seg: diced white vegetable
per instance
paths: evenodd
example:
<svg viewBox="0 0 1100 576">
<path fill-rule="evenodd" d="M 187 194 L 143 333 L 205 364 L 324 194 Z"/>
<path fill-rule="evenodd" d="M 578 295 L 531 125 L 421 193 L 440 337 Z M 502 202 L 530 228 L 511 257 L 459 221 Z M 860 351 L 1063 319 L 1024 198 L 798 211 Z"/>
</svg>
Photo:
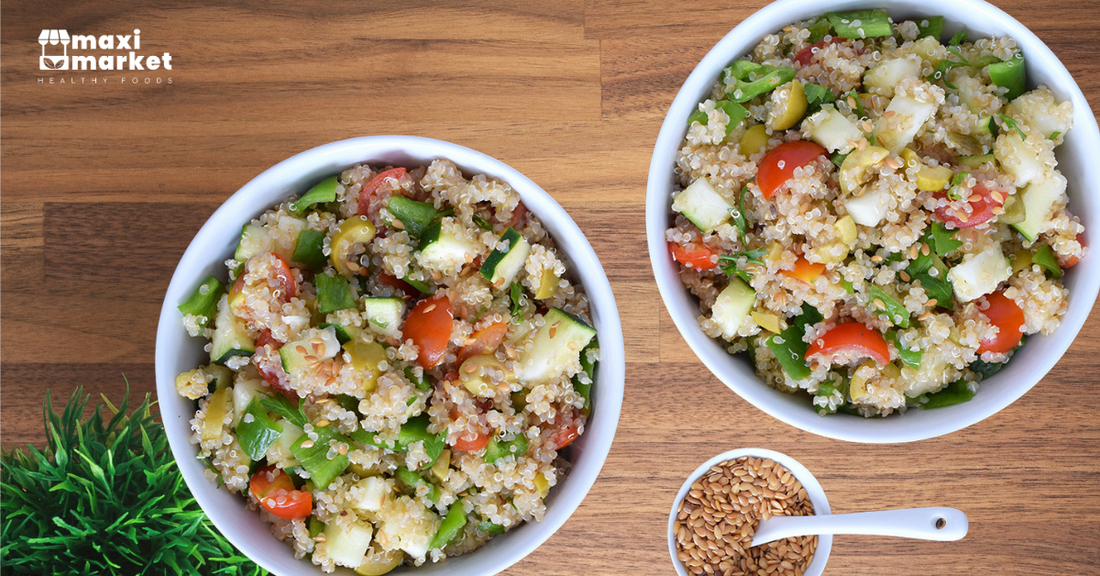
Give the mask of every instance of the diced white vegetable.
<svg viewBox="0 0 1100 576">
<path fill-rule="evenodd" d="M 1032 142 L 1024 141 L 1016 131 L 1002 133 L 997 139 L 994 145 L 994 154 L 1004 171 L 1016 177 L 1015 185 L 1019 188 L 1023 188 L 1032 181 L 1041 179 L 1054 165 L 1053 153 L 1040 148 L 1040 144 L 1036 141 L 1034 137 L 1027 139 Z"/>
<path fill-rule="evenodd" d="M 367 511 L 377 511 L 381 509 L 385 501 L 386 494 L 392 489 L 381 477 L 374 476 L 361 479 L 356 485 L 359 490 L 359 497 L 353 502 L 348 502 L 351 507 Z"/>
<path fill-rule="evenodd" d="M 234 416 L 233 427 L 236 426 L 252 399 L 258 397 L 261 393 L 261 380 L 240 380 L 233 386 L 232 393 Z"/>
<path fill-rule="evenodd" d="M 737 277 L 731 279 L 730 283 L 718 296 L 712 308 L 712 319 L 722 330 L 722 338 L 731 339 L 737 335 L 737 331 L 744 320 L 749 314 L 755 301 L 755 291 Z"/>
<path fill-rule="evenodd" d="M 889 59 L 882 62 L 868 71 L 864 77 L 864 84 L 869 87 L 878 88 L 879 92 L 889 97 L 893 97 L 894 87 L 905 77 L 919 77 L 923 63 L 919 55 L 912 54 L 905 57 Z"/>
<path fill-rule="evenodd" d="M 803 122 L 802 130 L 809 132 L 810 139 L 833 152 L 846 153 L 854 147 L 848 142 L 858 142 L 863 136 L 862 131 L 850 120 L 831 105 L 826 105 Z"/>
<path fill-rule="evenodd" d="M 910 96 L 896 96 L 891 100 L 884 113 L 877 122 L 875 128 L 879 143 L 893 153 L 897 153 L 912 141 L 920 129 L 932 116 L 937 108 L 936 104 L 922 101 Z"/>
<path fill-rule="evenodd" d="M 330 558 L 338 565 L 356 569 L 363 562 L 372 538 L 373 531 L 370 524 L 366 522 L 355 522 L 343 527 L 331 520 L 324 528 L 325 542 L 317 546 L 324 546 Z"/>
<path fill-rule="evenodd" d="M 304 434 L 304 431 L 288 421 L 279 419 L 278 423 L 282 428 L 282 432 L 275 442 L 269 446 L 265 455 L 269 463 L 284 469 L 300 465 L 300 461 L 294 456 L 291 450 L 291 446 Z"/>
<path fill-rule="evenodd" d="M 729 219 L 733 206 L 720 195 L 711 184 L 706 177 L 700 177 L 693 182 L 685 189 L 674 197 L 672 207 L 674 211 L 681 213 L 705 233 L 709 233 Z"/>
<path fill-rule="evenodd" d="M 845 204 L 848 213 L 857 224 L 865 226 L 876 226 L 885 218 L 887 211 L 887 202 L 889 198 L 889 191 L 882 188 L 875 188 L 856 198 L 849 198 Z"/>
<path fill-rule="evenodd" d="M 956 297 L 962 302 L 968 302 L 996 290 L 999 284 L 1009 279 L 1011 275 L 1011 263 L 1003 254 L 999 244 L 995 244 L 977 254 L 965 256 L 963 262 L 950 269 L 947 276 L 953 287 Z"/>
<path fill-rule="evenodd" d="M 1037 132 L 1045 137 L 1049 137 L 1056 132 L 1063 134 L 1069 131 L 1072 126 L 1073 116 L 1073 107 L 1071 101 L 1065 101 L 1060 104 L 1056 103 L 1053 93 L 1043 85 L 1038 88 L 1023 94 L 1008 104 L 1005 109 L 1005 113 L 1017 121 L 1029 125 Z"/>
<path fill-rule="evenodd" d="M 1053 218 L 1054 207 L 1064 197 L 1067 185 L 1067 179 L 1055 169 L 1045 178 L 1031 182 L 1019 193 L 1025 209 L 1025 220 L 1013 226 L 1030 241 L 1034 241 L 1039 234 L 1047 230 Z"/>
</svg>

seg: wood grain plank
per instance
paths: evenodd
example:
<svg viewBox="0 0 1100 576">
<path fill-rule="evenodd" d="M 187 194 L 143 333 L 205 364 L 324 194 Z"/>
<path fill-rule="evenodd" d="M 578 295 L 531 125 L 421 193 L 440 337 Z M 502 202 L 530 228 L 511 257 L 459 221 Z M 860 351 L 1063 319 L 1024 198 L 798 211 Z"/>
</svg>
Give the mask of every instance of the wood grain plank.
<svg viewBox="0 0 1100 576">
<path fill-rule="evenodd" d="M 104 395 L 116 406 L 122 401 L 128 379 L 131 400 L 138 404 L 146 393 L 155 397 L 154 367 L 152 363 L 125 363 L 109 364 L 78 362 L 70 364 L 54 362 L 38 363 L 14 363 L 2 362 L 0 366 L 0 383 L 5 417 L 0 422 L 0 433 L 5 450 L 30 444 L 40 448 L 44 447 L 46 438 L 41 417 L 48 390 L 54 411 L 60 413 L 76 388 L 82 386 L 84 395 L 92 395 L 84 413 L 87 418 L 92 412 L 91 407 Z"/>
<path fill-rule="evenodd" d="M 44 279 L 44 268 L 43 203 L 7 203 L 0 215 L 0 258 L 5 264 L 0 269 L 0 282 L 9 287 L 15 285 L 35 285 Z"/>
<path fill-rule="evenodd" d="M 711 45 L 743 20 L 769 3 L 762 0 L 732 4 L 722 4 L 700 0 L 689 0 L 673 3 L 651 2 L 644 0 L 588 0 L 585 13 L 585 29 L 587 37 L 604 39 L 655 36 L 690 38 L 715 38 Z M 1100 29 L 1100 14 L 1094 1 L 1071 3 L 1042 0 L 1035 2 L 1002 3 L 1003 9 L 1041 37 L 1045 31 L 1063 31 L 1066 22 L 1071 22 L 1083 33 Z"/>
</svg>

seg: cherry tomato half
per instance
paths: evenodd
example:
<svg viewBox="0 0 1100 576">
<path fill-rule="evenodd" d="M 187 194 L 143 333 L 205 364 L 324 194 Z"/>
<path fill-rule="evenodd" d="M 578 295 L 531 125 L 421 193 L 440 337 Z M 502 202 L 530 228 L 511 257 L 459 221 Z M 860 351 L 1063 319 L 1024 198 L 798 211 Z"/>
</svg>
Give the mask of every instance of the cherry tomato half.
<svg viewBox="0 0 1100 576">
<path fill-rule="evenodd" d="M 981 341 L 978 350 L 979 354 L 986 352 L 1005 353 L 1016 347 L 1022 339 L 1022 327 L 1025 321 L 1024 314 L 1014 300 L 1005 296 L 1000 290 L 984 297 L 989 307 L 981 313 L 986 316 L 990 323 L 998 327 L 999 331 L 995 337 Z"/>
<path fill-rule="evenodd" d="M 705 270 L 715 268 L 718 263 L 712 261 L 713 251 L 703 244 L 694 243 L 684 246 L 674 242 L 668 242 L 668 247 L 674 260 L 690 268 L 697 270 Z"/>
<path fill-rule="evenodd" d="M 859 352 L 873 359 L 882 367 L 889 362 L 889 350 L 882 334 L 858 322 L 852 321 L 837 325 L 820 336 L 808 346 L 806 358 L 819 354 L 828 354 L 846 350 Z"/>
<path fill-rule="evenodd" d="M 513 211 L 511 219 L 506 224 L 505 222 L 506 227 L 516 228 L 527 214 L 528 210 L 522 202 L 519 202 Z"/>
<path fill-rule="evenodd" d="M 382 187 L 388 180 L 392 179 L 399 180 L 406 175 L 406 169 L 403 167 L 397 167 L 382 172 L 378 174 L 362 187 L 358 201 L 357 214 L 361 216 L 372 216 L 377 213 L 381 206 L 381 202 L 391 194 L 381 194 Z"/>
<path fill-rule="evenodd" d="M 492 324 L 478 331 L 472 335 L 472 342 L 461 349 L 456 360 L 456 364 L 460 366 L 468 358 L 479 355 L 492 353 L 498 348 L 505 338 L 508 328 L 508 324 L 503 322 Z"/>
<path fill-rule="evenodd" d="M 810 64 L 811 61 L 816 52 L 830 44 L 840 43 L 846 41 L 843 39 L 838 37 L 834 37 L 828 41 L 822 40 L 815 43 L 800 50 L 793 60 L 803 66 Z"/>
<path fill-rule="evenodd" d="M 972 210 L 970 215 L 961 214 L 947 206 L 940 207 L 935 210 L 935 214 L 942 222 L 952 224 L 958 228 L 964 228 L 975 227 L 988 221 L 994 217 L 993 208 L 1002 206 L 1005 195 L 1003 191 L 998 191 L 1001 201 L 996 200 L 985 186 L 978 184 L 971 189 L 971 198 L 979 197 L 969 201 Z M 937 193 L 936 198 L 944 198 L 943 194 Z"/>
<path fill-rule="evenodd" d="M 1064 269 L 1072 267 L 1079 262 L 1080 258 L 1077 254 L 1064 257 L 1059 257 L 1059 266 Z M 1077 235 L 1076 239 L 1083 249 L 1085 246 L 1085 237 L 1083 232 Z"/>
<path fill-rule="evenodd" d="M 582 420 L 579 412 L 574 409 L 569 411 L 560 413 L 550 422 L 551 426 L 555 427 L 548 440 L 554 450 L 560 450 L 569 445 L 580 435 L 579 430 Z"/>
<path fill-rule="evenodd" d="M 297 282 L 286 260 L 277 254 L 271 253 L 277 260 L 277 265 L 275 269 L 275 276 L 283 286 L 284 290 L 284 299 L 287 300 L 296 296 L 298 287 Z"/>
<path fill-rule="evenodd" d="M 807 283 L 810 283 L 824 271 L 826 267 L 824 263 L 811 263 L 800 255 L 792 270 L 783 270 L 781 273 L 789 277 L 795 278 Z"/>
<path fill-rule="evenodd" d="M 761 161 L 758 171 L 756 181 L 765 199 L 769 199 L 793 174 L 794 170 L 804 166 L 821 156 L 827 155 L 827 150 L 812 141 L 796 140 L 784 143 L 769 151 Z"/>
<path fill-rule="evenodd" d="M 249 489 L 251 493 L 267 511 L 278 517 L 286 519 L 296 519 L 308 517 L 312 511 L 312 497 L 310 492 L 295 489 L 292 479 L 282 470 L 272 465 L 268 465 L 258 470 L 252 477 L 249 484 Z"/>
<path fill-rule="evenodd" d="M 443 358 L 452 332 L 454 314 L 451 303 L 446 295 L 441 293 L 418 302 L 409 315 L 405 323 L 403 334 L 403 339 L 409 339 L 420 349 L 417 361 L 423 368 L 429 369 L 437 365 Z"/>
<path fill-rule="evenodd" d="M 485 431 L 473 436 L 463 435 L 458 437 L 452 445 L 454 449 L 462 451 L 476 451 L 485 448 L 490 441 L 491 435 Z"/>
</svg>

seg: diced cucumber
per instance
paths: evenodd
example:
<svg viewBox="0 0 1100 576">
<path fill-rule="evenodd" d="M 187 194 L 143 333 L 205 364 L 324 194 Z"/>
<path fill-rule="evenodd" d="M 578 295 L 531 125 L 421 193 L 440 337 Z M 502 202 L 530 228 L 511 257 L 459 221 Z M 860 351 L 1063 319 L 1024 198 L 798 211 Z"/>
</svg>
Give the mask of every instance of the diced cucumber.
<svg viewBox="0 0 1100 576">
<path fill-rule="evenodd" d="M 419 262 L 428 269 L 433 271 L 446 272 L 456 270 L 474 258 L 478 252 L 476 247 L 466 240 L 442 230 L 443 220 L 430 226 L 423 234 L 419 245 L 420 255 Z"/>
<path fill-rule="evenodd" d="M 227 296 L 223 296 L 219 301 L 214 333 L 212 340 L 211 359 L 214 363 L 223 364 L 234 356 L 251 356 L 255 350 L 255 344 L 247 330 L 244 322 L 236 317 L 230 310 Z"/>
<path fill-rule="evenodd" d="M 302 214 L 307 209 L 315 204 L 326 203 L 335 201 L 337 196 L 338 176 L 334 175 L 323 180 L 314 186 L 296 201 L 290 205 L 290 210 L 297 214 Z"/>
<path fill-rule="evenodd" d="M 258 254 L 272 251 L 272 242 L 268 230 L 263 226 L 251 223 L 247 223 L 243 227 L 233 259 L 242 264 Z"/>
<path fill-rule="evenodd" d="M 211 275 L 207 277 L 185 301 L 176 307 L 182 314 L 198 317 L 198 325 L 203 328 L 207 326 L 210 320 L 214 318 L 221 295 L 226 293 L 225 287 L 218 279 Z"/>
<path fill-rule="evenodd" d="M 872 9 L 840 13 L 830 12 L 825 14 L 839 38 L 854 39 L 888 36 L 892 34 L 892 21 L 885 9 Z"/>
<path fill-rule="evenodd" d="M 994 245 L 973 256 L 964 257 L 963 261 L 949 270 L 947 278 L 952 284 L 955 296 L 961 302 L 971 301 L 996 290 L 999 284 L 1009 279 L 1011 275 L 1011 263 L 1003 254 L 999 245 Z"/>
<path fill-rule="evenodd" d="M 566 367 L 579 358 L 579 354 L 596 335 L 596 330 L 557 308 L 552 308 L 544 317 L 544 323 L 535 335 L 531 344 L 520 358 L 517 376 L 521 381 L 532 385 L 548 382 L 562 375 Z"/>
<path fill-rule="evenodd" d="M 319 270 L 323 268 L 328 261 L 327 257 L 323 254 L 323 243 L 326 233 L 307 229 L 303 229 L 300 233 L 296 242 L 295 248 L 291 256 L 291 261 L 312 270 Z"/>
<path fill-rule="evenodd" d="M 988 70 L 991 81 L 998 86 L 1009 88 L 1005 96 L 1010 101 L 1024 93 L 1026 77 L 1024 59 L 1022 53 L 1017 52 L 1013 58 L 1007 61 L 990 64 Z"/>
<path fill-rule="evenodd" d="M 289 374 L 293 374 L 307 368 L 319 361 L 333 358 L 341 349 L 334 327 L 330 326 L 320 331 L 317 336 L 287 343 L 279 351 L 284 370 Z"/>
<path fill-rule="evenodd" d="M 356 307 L 356 303 L 348 281 L 345 277 L 324 273 L 314 276 L 317 293 L 317 306 L 320 313 L 327 314 L 337 311 Z"/>
<path fill-rule="evenodd" d="M 876 123 L 875 130 L 879 143 L 893 153 L 897 153 L 912 141 L 920 129 L 932 116 L 938 107 L 933 103 L 926 103 L 909 96 L 895 96 L 890 102 L 883 114 Z"/>
<path fill-rule="evenodd" d="M 712 308 L 712 320 L 722 329 L 722 337 L 729 340 L 735 337 L 738 329 L 751 310 L 755 301 L 756 292 L 739 278 L 734 277 L 729 284 L 718 296 Z"/>
<path fill-rule="evenodd" d="M 1039 234 L 1047 229 L 1053 217 L 1053 207 L 1064 196 L 1067 185 L 1067 180 L 1061 173 L 1056 170 L 1044 179 L 1033 181 L 1018 193 L 1022 198 L 1025 214 L 1024 222 L 1012 225 L 1029 241 L 1035 241 Z"/>
<path fill-rule="evenodd" d="M 335 323 L 322 322 L 317 324 L 317 327 L 323 329 L 331 326 L 334 330 L 338 340 L 342 345 L 357 338 L 361 334 L 362 330 L 361 328 L 354 326 L 346 326 Z"/>
<path fill-rule="evenodd" d="M 282 429 L 280 436 L 267 448 L 266 457 L 268 462 L 284 469 L 302 464 L 294 455 L 291 449 L 299 439 L 305 437 L 304 431 L 300 428 L 287 420 L 280 420 L 279 423 Z"/>
<path fill-rule="evenodd" d="M 400 195 L 388 197 L 385 203 L 388 210 L 400 224 L 395 222 L 391 223 L 394 227 L 405 230 L 412 238 L 420 238 L 424 231 L 428 228 L 439 213 L 432 204 L 412 200 Z"/>
<path fill-rule="evenodd" d="M 254 399 L 262 398 L 264 394 L 260 380 L 254 380 L 242 379 L 235 384 L 232 389 L 232 396 L 234 407 L 234 413 L 237 415 L 243 415 L 245 411 Z M 237 426 L 236 420 L 232 425 Z"/>
<path fill-rule="evenodd" d="M 1015 185 L 1019 188 L 1023 188 L 1033 181 L 1042 179 L 1047 170 L 1047 164 L 1037 151 L 1027 144 L 1016 131 L 1004 133 L 994 142 L 994 154 L 1004 171 L 1016 177 Z"/>
<path fill-rule="evenodd" d="M 512 228 L 508 228 L 502 235 L 496 248 L 486 258 L 480 270 L 481 274 L 488 279 L 494 288 L 499 289 L 510 285 L 518 273 L 523 267 L 531 251 L 531 247 L 525 238 Z"/>
<path fill-rule="evenodd" d="M 914 54 L 909 56 L 885 60 L 869 70 L 864 76 L 864 85 L 882 90 L 887 97 L 893 97 L 894 89 L 903 78 L 910 77 L 920 77 L 923 63 L 920 57 Z"/>
<path fill-rule="evenodd" d="M 812 140 L 833 152 L 841 152 L 850 150 L 853 146 L 848 142 L 857 142 L 863 138 L 863 132 L 843 114 L 830 105 L 826 105 L 819 111 L 808 118 L 804 123 L 803 128 L 808 129 Z"/>
<path fill-rule="evenodd" d="M 987 164 L 995 164 L 995 156 L 991 153 L 980 155 L 981 156 L 963 156 L 959 157 L 958 162 L 962 166 L 978 169 Z"/>
<path fill-rule="evenodd" d="M 672 207 L 674 211 L 681 213 L 705 233 L 709 233 L 722 224 L 729 220 L 733 206 L 717 192 L 706 177 L 701 177 L 692 182 L 689 186 L 674 197 Z"/>
<path fill-rule="evenodd" d="M 211 386 L 213 386 L 212 390 L 222 389 L 233 385 L 234 375 L 233 371 L 224 366 L 213 364 L 209 364 L 199 368 L 212 377 Z"/>
<path fill-rule="evenodd" d="M 844 205 L 848 213 L 856 223 L 865 226 L 877 226 L 885 218 L 887 211 L 887 202 L 889 191 L 883 188 L 875 188 L 856 198 L 849 198 Z"/>
<path fill-rule="evenodd" d="M 402 322 L 405 310 L 405 302 L 400 298 L 390 298 L 374 297 L 372 298 L 365 298 L 362 302 L 369 329 L 377 333 L 388 336 L 396 336 L 400 334 Z"/>
<path fill-rule="evenodd" d="M 324 545 L 326 551 L 335 564 L 351 568 L 357 568 L 364 560 L 372 538 L 373 532 L 370 522 L 356 521 L 342 526 L 331 520 L 324 528 Z"/>
<path fill-rule="evenodd" d="M 334 423 L 324 427 L 314 426 L 313 431 L 317 436 L 316 440 L 311 440 L 309 436 L 304 434 L 291 445 L 291 453 L 301 462 L 301 466 L 309 473 L 310 478 L 319 490 L 325 490 L 335 478 L 344 472 L 349 463 L 348 457 L 338 451 L 330 458 L 328 454 L 333 440 L 351 447 L 351 440 L 337 432 Z"/>
</svg>

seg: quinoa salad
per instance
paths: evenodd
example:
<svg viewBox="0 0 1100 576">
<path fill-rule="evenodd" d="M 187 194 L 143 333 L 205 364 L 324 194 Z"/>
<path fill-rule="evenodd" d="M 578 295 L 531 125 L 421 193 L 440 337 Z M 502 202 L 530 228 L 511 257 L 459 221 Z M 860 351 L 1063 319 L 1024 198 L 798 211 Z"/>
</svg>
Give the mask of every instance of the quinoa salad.
<svg viewBox="0 0 1100 576">
<path fill-rule="evenodd" d="M 870 417 L 957 404 L 972 399 L 981 381 L 1003 367 L 1028 335 L 1055 332 L 1069 305 L 1062 272 L 1085 256 L 1084 227 L 1068 207 L 1067 179 L 1059 172 L 1055 152 L 1072 126 L 1072 103 L 1059 101 L 1046 86 L 1026 87 L 1025 58 L 1011 37 L 969 39 L 965 31 L 949 36 L 942 16 L 894 23 L 884 9 L 825 14 L 769 35 L 747 55 L 726 67 L 708 98 L 697 106 L 676 159 L 672 225 L 665 236 L 685 287 L 698 299 L 701 330 L 724 344 L 730 353 L 746 353 L 761 380 L 780 390 L 807 395 L 822 416 L 840 411 Z"/>
<path fill-rule="evenodd" d="M 563 451 L 584 432 L 599 349 L 585 292 L 573 282 L 551 236 L 506 182 L 480 174 L 468 179 L 452 162 L 442 159 L 414 168 L 359 165 L 323 180 L 299 197 L 287 199 L 244 226 L 225 282 L 208 276 L 179 308 L 190 336 L 208 339 L 209 363 L 176 377 L 178 393 L 196 402 L 191 438 L 206 463 L 208 479 L 241 496 L 269 524 L 272 534 L 327 573 L 344 566 L 364 575 L 381 575 L 403 564 L 417 566 L 474 551 L 496 535 L 545 516 L 547 495 L 569 470 Z"/>
</svg>

